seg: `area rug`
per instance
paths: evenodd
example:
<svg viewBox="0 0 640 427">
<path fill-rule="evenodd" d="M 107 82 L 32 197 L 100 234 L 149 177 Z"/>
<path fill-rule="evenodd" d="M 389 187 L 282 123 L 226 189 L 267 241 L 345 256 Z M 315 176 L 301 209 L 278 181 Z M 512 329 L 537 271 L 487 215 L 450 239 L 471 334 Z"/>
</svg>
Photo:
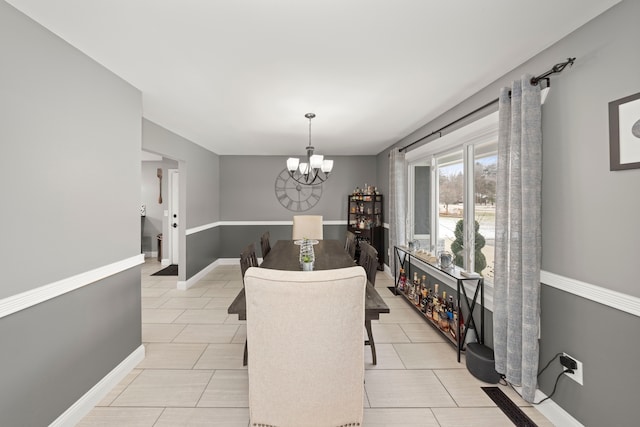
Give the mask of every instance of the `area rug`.
<svg viewBox="0 0 640 427">
<path fill-rule="evenodd" d="M 152 274 L 152 276 L 177 276 L 178 274 L 178 265 L 173 264 L 157 272 Z"/>
</svg>

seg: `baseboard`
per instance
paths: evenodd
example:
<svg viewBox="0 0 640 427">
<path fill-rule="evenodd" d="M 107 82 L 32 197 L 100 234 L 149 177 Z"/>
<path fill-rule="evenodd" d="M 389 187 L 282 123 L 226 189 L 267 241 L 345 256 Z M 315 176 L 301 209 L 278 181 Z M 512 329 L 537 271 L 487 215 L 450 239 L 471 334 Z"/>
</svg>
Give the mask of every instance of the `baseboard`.
<svg viewBox="0 0 640 427">
<path fill-rule="evenodd" d="M 224 264 L 221 259 L 217 259 L 217 260 L 208 265 L 186 281 L 177 281 L 177 289 L 182 290 L 186 290 L 193 286 L 200 280 L 210 272 L 218 266 Z"/>
<path fill-rule="evenodd" d="M 145 251 L 144 253 L 144 257 L 147 258 L 156 258 L 158 253 L 156 252 L 158 251 Z"/>
<path fill-rule="evenodd" d="M 390 266 L 389 266 L 386 264 L 384 264 L 383 267 L 384 272 L 390 277 L 395 280 L 393 272 L 391 270 Z"/>
<path fill-rule="evenodd" d="M 50 425 L 50 427 L 62 427 L 75 425 L 95 407 L 106 395 L 130 373 L 145 357 L 145 347 L 141 345 L 135 350 L 108 374 L 79 399 L 53 422 Z"/>
<path fill-rule="evenodd" d="M 167 259 L 163 258 L 161 261 L 161 266 L 165 266 L 164 267 L 171 265 L 171 263 L 169 259 Z"/>
<path fill-rule="evenodd" d="M 534 408 L 543 415 L 556 426 L 571 427 L 585 427 L 577 420 L 551 399 L 549 399 L 538 405 L 533 405 Z M 548 397 L 538 389 L 535 395 L 534 401 L 539 402 Z M 515 387 L 519 394 L 521 392 L 521 387 Z"/>
</svg>

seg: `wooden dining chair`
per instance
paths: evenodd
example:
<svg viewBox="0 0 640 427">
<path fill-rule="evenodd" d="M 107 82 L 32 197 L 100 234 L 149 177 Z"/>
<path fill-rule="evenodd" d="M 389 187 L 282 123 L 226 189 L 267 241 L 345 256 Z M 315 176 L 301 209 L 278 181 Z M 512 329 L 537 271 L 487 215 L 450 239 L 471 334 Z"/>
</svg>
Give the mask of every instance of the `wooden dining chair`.
<svg viewBox="0 0 640 427">
<path fill-rule="evenodd" d="M 251 243 L 242 250 L 240 254 L 240 262 L 243 285 L 244 287 L 244 277 L 246 272 L 249 267 L 258 267 L 258 263 L 257 258 L 255 251 L 255 244 Z"/>
<path fill-rule="evenodd" d="M 358 266 L 339 269 L 311 271 L 286 271 L 262 268 L 251 268 L 247 271 L 245 291 L 246 301 L 247 338 L 253 343 L 248 365 L 250 426 L 361 426 L 363 417 L 364 381 L 364 353 L 361 348 L 364 336 L 366 273 Z"/>
<path fill-rule="evenodd" d="M 360 241 L 359 245 L 360 247 L 360 255 L 358 264 L 364 268 L 366 272 L 368 281 L 374 286 L 376 278 L 378 263 L 378 253 L 376 249 L 371 245 L 364 241 Z"/>
<path fill-rule="evenodd" d="M 293 221 L 292 240 L 299 240 L 304 238 L 322 240 L 323 238 L 323 217 L 320 215 L 293 215 Z"/>
<path fill-rule="evenodd" d="M 365 271 L 368 280 L 372 286 L 375 286 L 375 281 L 377 272 L 378 258 L 378 254 L 376 249 L 365 241 L 360 241 L 360 252 L 359 265 L 363 267 Z M 364 344 L 370 346 L 372 354 L 372 360 L 374 365 L 378 364 L 376 355 L 375 342 L 373 338 L 373 334 L 371 320 L 365 320 L 365 328 L 367 332 L 368 339 L 364 341 Z"/>
<path fill-rule="evenodd" d="M 242 280 L 243 288 L 245 284 L 245 275 L 247 270 L 251 267 L 258 267 L 257 258 L 255 252 L 255 243 L 251 243 L 244 248 L 240 254 L 240 261 Z M 243 366 L 247 366 L 248 348 L 247 340 L 245 340 L 243 362 Z"/>
<path fill-rule="evenodd" d="M 271 250 L 270 241 L 270 235 L 269 231 L 266 231 L 261 237 L 261 242 L 260 240 L 261 245 L 262 255 L 263 261 Z"/>
<path fill-rule="evenodd" d="M 356 247 L 357 245 L 356 239 L 356 235 L 352 232 L 347 230 L 346 233 L 345 249 L 349 254 L 351 258 L 351 259 L 355 260 Z"/>
</svg>

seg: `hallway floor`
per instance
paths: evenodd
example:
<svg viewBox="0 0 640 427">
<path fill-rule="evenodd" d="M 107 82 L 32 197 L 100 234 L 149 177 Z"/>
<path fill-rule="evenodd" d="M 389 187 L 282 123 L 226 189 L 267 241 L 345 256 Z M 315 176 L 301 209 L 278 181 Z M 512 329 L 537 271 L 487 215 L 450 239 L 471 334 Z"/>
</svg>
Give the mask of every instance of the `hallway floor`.
<svg viewBox="0 0 640 427">
<path fill-rule="evenodd" d="M 221 265 L 187 291 L 176 290 L 176 276 L 149 276 L 163 267 L 154 259 L 148 259 L 142 268 L 142 340 L 146 348 L 146 358 L 81 421 L 77 426 L 154 426 L 202 426 L 247 427 L 249 422 L 247 369 L 241 365 L 246 334 L 245 322 L 227 314 L 227 308 L 242 287 L 239 265 Z M 467 371 L 464 361 L 457 363 L 455 349 L 399 297 L 393 296 L 386 288 L 393 285 L 393 280 L 383 272 L 378 272 L 376 287 L 392 310 L 373 323 L 373 331 L 377 349 L 378 365 L 372 366 L 370 348 L 365 348 L 366 377 L 364 411 L 364 427 L 491 426 L 514 426 L 480 387 L 489 385 L 476 379 Z M 507 386 L 500 387 L 540 427 L 552 425 L 545 417 L 523 400 Z"/>
</svg>

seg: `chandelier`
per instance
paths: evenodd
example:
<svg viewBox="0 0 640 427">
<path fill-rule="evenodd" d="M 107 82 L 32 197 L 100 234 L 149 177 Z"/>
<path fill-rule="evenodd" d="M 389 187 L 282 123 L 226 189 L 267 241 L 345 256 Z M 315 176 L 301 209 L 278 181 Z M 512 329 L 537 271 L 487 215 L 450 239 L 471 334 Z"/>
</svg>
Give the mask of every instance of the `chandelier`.
<svg viewBox="0 0 640 427">
<path fill-rule="evenodd" d="M 287 161 L 287 169 L 291 178 L 300 184 L 305 185 L 313 185 L 320 184 L 327 180 L 333 167 L 333 160 L 325 160 L 323 155 L 314 154 L 314 148 L 311 144 L 311 120 L 316 117 L 314 113 L 308 113 L 304 115 L 309 121 L 309 143 L 306 148 L 307 154 L 306 162 L 302 162 L 297 158 L 289 158 Z"/>
</svg>

